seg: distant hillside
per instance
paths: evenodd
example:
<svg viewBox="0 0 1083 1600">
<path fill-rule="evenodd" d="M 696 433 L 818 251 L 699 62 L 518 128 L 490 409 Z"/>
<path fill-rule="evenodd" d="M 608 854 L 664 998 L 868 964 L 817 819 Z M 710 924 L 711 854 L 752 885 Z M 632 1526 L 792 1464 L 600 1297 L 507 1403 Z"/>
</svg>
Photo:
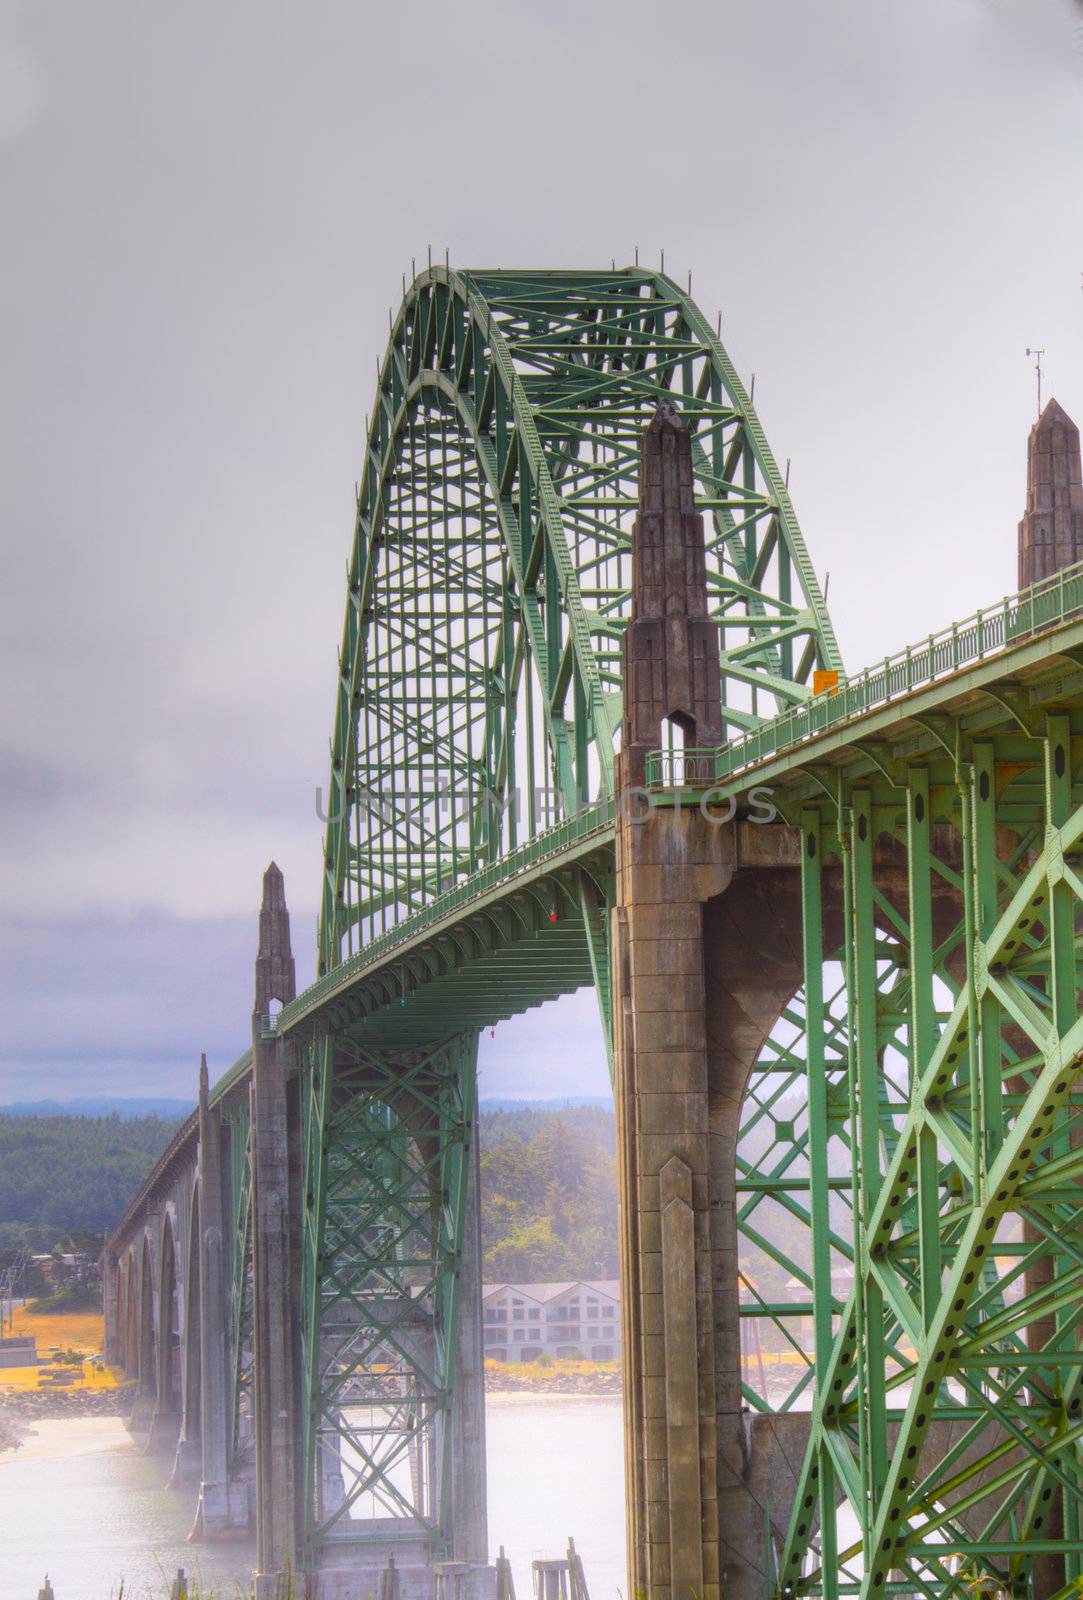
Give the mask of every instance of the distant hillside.
<svg viewBox="0 0 1083 1600">
<path fill-rule="evenodd" d="M 585 1103 L 542 1109 L 513 1104 L 507 1109 L 481 1111 L 480 1128 L 484 1274 L 488 1281 L 537 1281 L 588 1278 L 615 1278 L 618 1274 L 617 1181 L 614 1114 L 610 1106 Z"/>
<path fill-rule="evenodd" d="M 511 1111 L 530 1110 L 550 1112 L 560 1111 L 569 1107 L 596 1106 L 612 1108 L 612 1096 L 571 1096 L 558 1099 L 546 1099 L 482 1098 L 479 1102 L 479 1109 L 482 1114 L 495 1111 Z"/>
<path fill-rule="evenodd" d="M 617 1259 L 615 1135 L 612 1109 L 589 1103 L 540 1108 L 513 1102 L 481 1113 L 482 1222 L 486 1277 L 534 1279 L 615 1276 Z M 114 1225 L 175 1130 L 179 1118 L 154 1115 L 41 1115 L 22 1105 L 0 1113 L 0 1249 L 24 1244 L 35 1250 L 47 1250 L 74 1228 L 104 1233 Z M 165 1101 L 165 1105 L 187 1111 L 185 1103 Z"/>
<path fill-rule="evenodd" d="M 618 1273 L 616 1137 L 613 1108 L 604 1104 L 535 1105 L 500 1101 L 480 1115 L 484 1275 L 488 1281 L 532 1281 L 616 1277 Z M 48 1251 L 72 1230 L 110 1231 L 175 1130 L 179 1119 L 154 1116 L 38 1116 L 23 1107 L 0 1115 L 0 1253 L 21 1246 Z M 776 1202 L 762 1204 L 755 1221 L 771 1246 L 742 1245 L 741 1264 L 767 1299 L 785 1297 L 791 1270 L 782 1261 L 808 1261 L 809 1241 L 804 1225 Z M 754 1161 L 765 1153 L 768 1136 L 759 1129 L 742 1144 L 745 1157 Z M 833 1206 L 835 1226 L 846 1235 L 849 1214 L 840 1195 Z"/>
<path fill-rule="evenodd" d="M 35 1116 L 40 1117 L 107 1117 L 115 1114 L 124 1119 L 156 1117 L 171 1121 L 179 1120 L 195 1108 L 191 1100 L 163 1098 L 134 1098 L 88 1097 L 61 1101 L 53 1099 L 0 1105 L 0 1115 L 15 1117 Z"/>
<path fill-rule="evenodd" d="M 176 1129 L 178 1118 L 102 1116 L 37 1116 L 20 1109 L 17 1114 L 0 1114 L 0 1249 L 23 1245 L 35 1251 L 51 1249 L 58 1239 L 74 1230 L 104 1233 L 112 1228 Z"/>
</svg>

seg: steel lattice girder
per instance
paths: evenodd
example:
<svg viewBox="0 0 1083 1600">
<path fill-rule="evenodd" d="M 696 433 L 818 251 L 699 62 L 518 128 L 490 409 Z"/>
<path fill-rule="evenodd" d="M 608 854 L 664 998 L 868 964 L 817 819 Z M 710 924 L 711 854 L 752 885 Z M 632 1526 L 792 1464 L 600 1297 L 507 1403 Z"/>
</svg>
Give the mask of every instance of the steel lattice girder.
<svg viewBox="0 0 1083 1600">
<path fill-rule="evenodd" d="M 728 728 L 738 733 L 805 699 L 811 666 L 839 661 L 788 500 L 739 383 L 698 313 L 669 281 L 652 274 L 456 274 L 435 270 L 416 280 L 393 326 L 366 449 L 338 686 L 317 985 L 283 1016 L 310 1039 L 305 1084 L 306 1467 L 309 1555 L 349 1514 L 322 1504 L 321 1440 L 332 1439 L 335 1472 L 353 1472 L 346 1502 L 368 1496 L 447 1546 L 440 1472 L 431 1464 L 448 1357 L 424 1363 L 373 1311 L 362 1285 L 423 1272 L 432 1307 L 456 1291 L 454 1206 L 438 1227 L 392 1226 L 404 1187 L 421 1197 L 426 1178 L 396 1144 L 389 1112 L 398 1079 L 441 1016 L 440 986 L 459 997 L 470 1050 L 478 1023 L 505 1014 L 493 964 L 522 950 L 511 1010 L 605 972 L 606 839 L 571 853 L 548 828 L 599 793 L 597 826 L 608 836 L 637 435 L 663 392 L 694 427 L 699 506 L 707 515 Z M 990 663 L 765 762 L 756 777 L 778 783 L 783 814 L 801 830 L 805 981 L 768 1040 L 748 1091 L 738 1160 L 742 1251 L 792 1273 L 797 1296 L 766 1297 L 749 1273 L 744 1318 L 770 1321 L 802 1356 L 785 1397 L 744 1389 L 758 1409 L 813 1409 L 795 1515 L 777 1566 L 779 1593 L 962 1594 L 972 1572 L 1015 1586 L 1041 1561 L 1061 1562 L 1068 1582 L 1079 1569 L 1079 1196 L 1075 912 L 1078 728 L 1055 725 L 1060 702 L 1083 707 L 1083 681 L 1072 661 L 1050 682 L 1048 639 Z M 416 1389 L 363 1438 L 337 1401 L 371 1376 L 380 1349 Z M 535 938 L 542 895 L 583 909 L 583 937 Z M 320 1328 L 331 1304 L 372 1325 L 328 1356 Z M 351 1111 L 335 1097 L 344 1061 L 376 1074 Z M 424 1470 L 417 1452 L 408 1495 L 394 1471 L 414 1431 L 430 1439 Z M 442 1158 L 454 1161 L 461 1106 L 451 1105 Z M 841 1498 L 861 1535 L 852 1548 L 835 1508 Z M 349 1219 L 365 1213 L 367 1243 L 352 1250 Z M 777 1229 L 780 1214 L 805 1233 L 804 1249 Z M 798 1323 L 812 1319 L 815 1357 L 807 1359 Z M 506 803 L 524 785 L 525 811 Z"/>
<path fill-rule="evenodd" d="M 349 1533 L 351 1517 L 386 1533 L 388 1522 L 423 1538 L 436 1559 L 449 1553 L 451 1419 L 458 1324 L 459 1271 L 476 1117 L 476 1037 L 473 1033 L 431 1050 L 382 1054 L 360 1049 L 344 1053 L 342 1043 L 324 1034 L 310 1046 L 304 1119 L 305 1167 L 302 1278 L 304 1516 L 307 1560 L 316 1561 L 321 1544 Z"/>
<path fill-rule="evenodd" d="M 764 1256 L 793 1275 L 799 1291 L 776 1302 L 749 1287 L 743 1317 L 774 1322 L 800 1350 L 799 1319 L 813 1316 L 815 1362 L 803 1358 L 787 1395 L 769 1397 L 747 1382 L 746 1400 L 760 1409 L 803 1409 L 812 1400 L 812 1440 L 789 1544 L 780 1557 L 780 1583 L 811 1594 L 879 1593 L 871 1560 L 880 1515 L 902 1524 L 889 1558 L 912 1594 L 964 1593 L 964 1559 L 994 1582 L 1008 1563 L 1019 1582 L 1036 1560 L 1077 1559 L 1078 1499 L 1063 1459 L 1076 1435 L 1059 1442 L 1056 1405 L 1036 1403 L 1032 1390 L 1071 1408 L 1081 1359 L 1073 1343 L 1076 1259 L 1063 1272 L 1048 1248 L 1051 1238 L 1070 1259 L 1078 1226 L 1078 1174 L 1071 1154 L 1048 1174 L 1029 1177 L 1020 1239 L 994 1229 L 996 1272 L 987 1257 L 976 1324 L 922 1426 L 943 1470 L 923 1469 L 923 1499 L 882 1505 L 882 1487 L 901 1446 L 908 1389 L 936 1357 L 929 1330 L 947 1324 L 935 1266 L 947 1275 L 969 1234 L 988 1221 L 988 1184 L 996 1178 L 995 1139 L 1016 1125 L 1036 1080 L 1018 1017 L 1040 1020 L 1052 970 L 1044 934 L 1013 954 L 1013 1005 L 999 1047 L 984 1046 L 982 1117 L 999 1108 L 984 1146 L 968 1130 L 970 1084 L 938 1108 L 921 1099 L 923 1074 L 980 966 L 974 906 L 1001 917 L 1049 835 L 1058 757 L 1044 754 L 1049 714 L 1083 706 L 1083 673 L 1075 659 L 1083 624 L 1068 622 L 1050 645 L 1030 642 L 757 769 L 788 821 L 817 836 L 816 855 L 803 851 L 805 979 L 767 1042 L 749 1088 L 738 1155 L 742 1265 Z M 448 919 L 405 928 L 402 950 L 417 953 L 405 1014 L 393 992 L 372 993 L 388 1028 L 403 1022 L 434 977 L 425 938 L 561 868 L 539 840 L 540 860 L 504 878 L 496 867 L 448 897 Z M 384 957 L 343 968 L 344 989 L 330 975 L 291 1008 L 296 1022 L 317 1022 L 344 1006 L 351 986 L 380 981 Z M 884 1262 L 870 1255 L 868 1240 L 884 1171 L 897 1176 L 899 1231 Z M 462 971 L 492 954 L 515 921 L 495 919 L 491 944 L 465 938 Z M 851 1507 L 861 1544 L 839 1550 L 838 1495 Z M 1059 1494 L 1065 1535 L 1042 1539 L 1045 1506 Z M 780 1239 L 770 1208 L 803 1226 L 806 1245 Z M 995 987 L 981 997 L 984 1038 L 996 1036 Z M 859 1286 L 849 1304 L 832 1279 L 855 1263 Z M 829 1426 L 824 1403 L 838 1377 L 845 1402 Z M 860 1330 L 849 1361 L 839 1354 L 841 1325 Z M 585 849 L 604 853 L 594 831 L 608 824 L 588 816 Z M 476 1003 L 499 1015 L 503 997 L 493 985 Z M 1071 710 L 1075 749 L 1083 737 L 1083 709 Z M 995 1434 L 1011 1406 L 1018 1437 Z M 1051 1317 L 1054 1331 L 1033 1349 L 1033 1330 Z M 354 1030 L 348 1010 L 334 1019 L 341 1036 Z M 899 1165 L 911 1144 L 917 1150 L 913 1172 Z M 820 1549 L 806 1565 L 820 1515 Z M 1070 1095 L 1063 1117 L 1075 1119 L 1079 1102 Z"/>
<path fill-rule="evenodd" d="M 788 496 L 747 395 L 721 345 L 692 301 L 664 276 L 637 269 L 609 272 L 456 272 L 434 267 L 407 290 L 380 372 L 361 481 L 337 694 L 320 939 L 321 972 L 588 799 L 612 794 L 613 739 L 620 722 L 620 636 L 627 616 L 639 433 L 663 395 L 675 403 L 693 434 L 698 506 L 706 515 L 712 610 L 723 632 L 723 696 L 728 727 L 744 730 L 806 697 L 814 666 L 840 666 L 830 623 Z"/>
<path fill-rule="evenodd" d="M 938 747 L 907 763 L 881 749 L 863 783 L 836 778 L 831 802 L 801 807 L 806 977 L 804 1042 L 808 1087 L 808 1181 L 816 1376 L 811 1438 L 779 1578 L 781 1594 L 964 1594 L 967 1569 L 1022 1595 L 1036 1561 L 1057 1563 L 1043 1572 L 1041 1594 L 1082 1576 L 1083 1302 L 1083 1025 L 1078 1016 L 1083 837 L 1082 714 L 1027 718 L 1031 730 L 970 739 L 947 718 L 936 726 Z M 842 897 L 847 1105 L 839 1103 L 839 1032 L 823 994 L 827 876 Z M 834 1177 L 850 1171 L 855 1286 L 844 1308 L 834 1299 L 828 1260 Z M 858 1544 L 838 1549 L 835 1502 L 848 1501 L 861 1536 Z M 884 1094 L 894 1066 L 904 1068 L 903 1094 Z M 809 1548 L 817 1520 L 821 1528 L 819 1552 Z"/>
</svg>

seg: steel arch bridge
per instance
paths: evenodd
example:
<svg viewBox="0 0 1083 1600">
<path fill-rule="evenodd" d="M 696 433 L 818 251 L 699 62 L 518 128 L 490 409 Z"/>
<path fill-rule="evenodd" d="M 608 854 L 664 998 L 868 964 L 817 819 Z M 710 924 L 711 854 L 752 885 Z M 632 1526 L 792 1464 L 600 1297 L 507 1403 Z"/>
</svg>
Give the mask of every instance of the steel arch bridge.
<svg viewBox="0 0 1083 1600">
<path fill-rule="evenodd" d="M 712 614 L 722 631 L 725 729 L 743 731 L 806 699 L 814 667 L 841 668 L 828 614 L 783 482 L 737 372 L 697 307 L 669 279 L 650 273 L 459 273 L 435 268 L 421 275 L 404 299 L 383 361 L 360 487 L 336 704 L 320 942 L 321 974 L 461 880 L 547 831 L 559 818 L 613 793 L 614 740 L 621 723 L 620 639 L 631 601 L 631 525 L 636 511 L 639 436 L 661 397 L 671 397 L 693 426 L 697 503 L 710 518 L 707 554 Z"/>
<path fill-rule="evenodd" d="M 200 1126 L 227 1125 L 224 1228 L 229 1472 L 260 1453 L 261 1572 L 326 1572 L 366 1545 L 484 1561 L 484 1514 L 466 1468 L 480 1380 L 475 1156 L 478 1029 L 591 983 L 616 1074 L 621 1147 L 631 1580 L 659 1596 L 1009 1595 L 1064 1600 L 1083 1582 L 1083 1190 L 1079 925 L 1083 922 L 1083 576 L 1073 568 L 848 680 L 787 490 L 745 390 L 718 339 L 687 294 L 655 272 L 430 271 L 411 284 L 392 327 L 365 446 L 335 701 L 316 983 L 296 996 L 282 950 L 273 882 L 262 931 L 253 1048 L 205 1095 Z M 655 731 L 641 786 L 630 783 L 636 705 Z M 791 1360 L 741 1363 L 738 1319 Z M 294 1390 L 283 1433 L 266 1409 L 273 1371 Z M 705 616 L 715 623 L 706 672 L 687 642 Z M 656 627 L 645 655 L 628 663 L 633 618 Z M 665 1307 L 690 1292 L 692 1347 Z M 294 1217 L 285 1243 L 265 1208 L 274 1194 Z M 773 822 L 761 825 L 750 790 L 769 790 Z M 148 1194 L 114 1236 L 122 1257 Z M 288 1303 L 290 1327 L 259 1306 Z"/>
</svg>

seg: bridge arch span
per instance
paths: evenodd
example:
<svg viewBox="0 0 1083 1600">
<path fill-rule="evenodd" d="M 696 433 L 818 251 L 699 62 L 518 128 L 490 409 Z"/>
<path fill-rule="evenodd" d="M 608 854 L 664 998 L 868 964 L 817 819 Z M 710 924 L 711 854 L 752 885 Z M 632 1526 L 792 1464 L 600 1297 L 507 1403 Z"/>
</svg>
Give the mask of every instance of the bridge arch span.
<svg viewBox="0 0 1083 1600">
<path fill-rule="evenodd" d="M 638 269 L 608 272 L 460 272 L 437 267 L 421 274 L 406 292 L 381 367 L 360 485 L 336 697 L 320 941 L 323 972 L 454 884 L 598 795 L 613 796 L 614 743 L 621 722 L 620 637 L 629 612 L 639 432 L 662 400 L 674 405 L 693 434 L 697 505 L 708 523 L 707 563 L 712 613 L 723 626 L 723 714 L 727 729 L 744 729 L 807 697 L 813 668 L 840 666 L 826 607 L 785 487 L 744 386 L 695 302 L 664 275 Z"/>
<path fill-rule="evenodd" d="M 135 1247 L 129 1247 L 126 1253 L 123 1268 L 123 1276 L 126 1287 L 126 1311 L 123 1326 L 124 1371 L 128 1377 L 135 1377 L 138 1371 L 139 1351 L 139 1313 L 140 1309 L 138 1267 Z"/>
<path fill-rule="evenodd" d="M 199 1439 L 201 1422 L 200 1275 L 199 1250 L 199 1205 L 200 1183 L 198 1179 L 193 1187 L 189 1218 L 185 1283 L 183 1336 L 183 1397 L 182 1438 L 190 1444 Z"/>
<path fill-rule="evenodd" d="M 140 1254 L 139 1283 L 138 1356 L 138 1375 L 140 1392 L 149 1397 L 156 1397 L 158 1390 L 158 1356 L 156 1332 L 154 1270 L 151 1246 L 151 1234 L 149 1228 L 143 1232 Z"/>
<path fill-rule="evenodd" d="M 266 876 L 252 1049 L 201 1102 L 125 1219 L 142 1376 L 155 1380 L 142 1344 L 171 1338 L 169 1271 L 187 1256 L 186 1173 L 228 1156 L 229 1185 L 204 1184 L 204 1349 L 221 1370 L 218 1453 L 203 1451 L 203 1525 L 235 1526 L 255 1503 L 263 1594 L 292 1566 L 323 1600 L 375 1586 L 383 1556 L 405 1549 L 426 1596 L 438 1561 L 481 1565 L 486 1557 L 475 1144 L 477 1029 L 593 979 L 616 1046 L 632 1588 L 708 1599 L 773 1600 L 986 1586 L 1052 1600 L 1082 1575 L 1080 1263 L 1083 821 L 1083 572 L 1075 571 L 944 630 L 800 709 L 812 666 L 837 662 L 815 581 L 747 397 L 688 299 L 657 274 L 453 273 L 437 269 L 412 284 L 391 334 L 365 459 L 338 686 L 317 982 L 270 1017 L 268 960 L 289 950 L 280 874 Z M 796 1301 L 750 1307 L 775 1325 L 807 1317 L 786 1395 L 742 1381 L 737 1271 L 742 1238 L 796 1282 Z M 643 444 L 633 615 L 629 618 L 629 491 L 643 421 Z M 748 781 L 770 787 L 779 827 L 741 808 Z M 647 774 L 655 792 L 648 827 L 618 804 Z M 667 719 L 684 742 L 726 744 L 710 753 L 654 750 Z M 230 1293 L 215 1293 L 216 1241 L 228 1240 Z M 254 1414 L 255 1484 L 242 1423 Z"/>
<path fill-rule="evenodd" d="M 163 1217 L 159 1250 L 160 1270 L 157 1334 L 157 1354 L 158 1374 L 157 1387 L 158 1409 L 161 1414 L 179 1415 L 182 1397 L 181 1352 L 182 1322 L 182 1292 L 173 1207 L 168 1206 Z"/>
</svg>

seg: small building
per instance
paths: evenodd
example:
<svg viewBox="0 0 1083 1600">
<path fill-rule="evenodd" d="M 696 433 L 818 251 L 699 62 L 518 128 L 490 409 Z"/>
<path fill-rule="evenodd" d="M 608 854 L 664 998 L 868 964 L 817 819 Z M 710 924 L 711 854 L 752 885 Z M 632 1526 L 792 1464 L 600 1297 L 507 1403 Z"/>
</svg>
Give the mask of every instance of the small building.
<svg viewBox="0 0 1083 1600">
<path fill-rule="evenodd" d="M 7 1389 L 37 1389 L 40 1381 L 40 1371 L 36 1349 L 36 1339 L 32 1336 L 0 1337 L 0 1391 Z"/>
<path fill-rule="evenodd" d="M 513 1363 L 536 1360 L 540 1355 L 607 1362 L 621 1359 L 620 1288 L 617 1279 L 549 1283 L 503 1283 L 483 1285 L 484 1354 L 488 1359 Z"/>
</svg>

